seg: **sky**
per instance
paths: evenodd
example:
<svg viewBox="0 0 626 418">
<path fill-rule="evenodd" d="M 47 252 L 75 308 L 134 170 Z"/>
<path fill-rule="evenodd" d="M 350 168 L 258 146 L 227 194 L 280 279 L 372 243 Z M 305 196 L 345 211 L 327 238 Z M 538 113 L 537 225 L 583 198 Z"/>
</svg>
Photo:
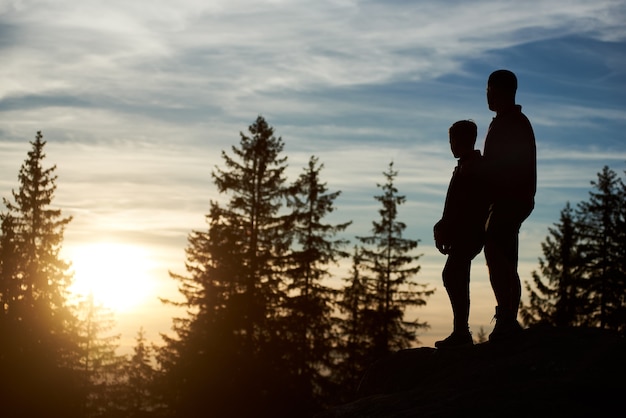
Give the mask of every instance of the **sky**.
<svg viewBox="0 0 626 418">
<path fill-rule="evenodd" d="M 239 136 L 261 114 L 284 141 L 289 181 L 294 181 L 314 154 L 324 166 L 322 176 L 330 191 L 342 191 L 329 222 L 354 221 L 345 234 L 355 245 L 355 236 L 367 234 L 378 217 L 377 186 L 392 161 L 398 173 L 395 184 L 408 201 L 399 208 L 399 218 L 407 224 L 404 237 L 418 240 L 421 270 L 414 280 L 437 289 L 425 306 L 410 314 L 432 326 L 418 336 L 423 347 L 451 333 L 452 315 L 440 274 L 446 258 L 435 250 L 431 227 L 439 220 L 449 179 L 456 163 L 449 150 L 447 130 L 455 120 L 472 119 L 479 125 L 477 146 L 480 150 L 493 113 L 488 110 L 485 97 L 486 79 L 493 70 L 507 68 L 516 73 L 519 83 L 517 100 L 533 124 L 537 141 L 538 185 L 535 210 L 520 230 L 520 274 L 525 281 L 538 266 L 542 242 L 567 202 L 575 204 L 586 199 L 598 172 L 607 165 L 623 177 L 626 157 L 626 1 L 589 0 L 489 1 L 228 0 L 45 1 L 0 0 L 0 196 L 8 198 L 18 186 L 17 175 L 38 130 L 47 142 L 45 164 L 57 166 L 57 190 L 53 204 L 73 219 L 66 229 L 62 255 L 71 261 L 92 245 L 123 245 L 141 251 L 142 268 L 150 279 L 133 288 L 120 284 L 114 292 L 140 295 L 144 299 L 133 309 L 116 312 L 122 347 L 130 345 L 140 326 L 158 343 L 160 333 L 170 333 L 171 317 L 182 313 L 159 302 L 158 297 L 177 299 L 176 285 L 167 272 L 183 274 L 188 233 L 205 229 L 210 200 L 224 200 L 212 182 L 211 173 L 222 165 L 221 152 L 239 144 Z M 482 253 L 475 259 L 472 270 L 470 327 L 474 333 L 491 330 L 495 303 Z M 123 268 L 128 261 L 97 261 L 99 268 L 110 262 Z M 338 276 L 346 275 L 348 262 L 336 267 Z"/>
</svg>

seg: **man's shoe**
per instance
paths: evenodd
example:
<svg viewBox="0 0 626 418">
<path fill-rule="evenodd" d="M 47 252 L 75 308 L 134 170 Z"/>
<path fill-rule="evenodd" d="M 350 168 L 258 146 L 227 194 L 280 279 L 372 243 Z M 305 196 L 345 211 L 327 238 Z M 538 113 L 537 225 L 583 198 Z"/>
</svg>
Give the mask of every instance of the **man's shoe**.
<svg viewBox="0 0 626 418">
<path fill-rule="evenodd" d="M 445 339 L 440 341 L 435 342 L 435 347 L 439 349 L 453 348 L 457 348 L 471 346 L 473 345 L 473 339 L 471 334 L 468 330 L 467 332 L 454 332 L 449 336 Z"/>
<path fill-rule="evenodd" d="M 489 341 L 498 341 L 505 340 L 509 338 L 514 337 L 522 333 L 523 329 L 521 325 L 515 319 L 511 321 L 496 321 L 496 325 L 493 327 L 493 331 L 489 335 Z"/>
<path fill-rule="evenodd" d="M 524 330 L 516 319 L 496 319 L 496 323 L 492 332 L 489 336 L 489 341 L 499 341 L 504 340 L 518 335 Z"/>
</svg>

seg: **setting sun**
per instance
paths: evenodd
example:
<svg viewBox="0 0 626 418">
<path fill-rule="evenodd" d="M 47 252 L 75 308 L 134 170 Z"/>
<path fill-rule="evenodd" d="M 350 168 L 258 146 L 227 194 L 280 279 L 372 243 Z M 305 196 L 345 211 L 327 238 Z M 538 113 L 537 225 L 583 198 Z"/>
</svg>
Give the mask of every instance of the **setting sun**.
<svg viewBox="0 0 626 418">
<path fill-rule="evenodd" d="M 71 258 L 74 275 L 74 281 L 70 289 L 75 295 L 84 295 L 93 294 L 95 301 L 114 311 L 126 311 L 135 308 L 154 294 L 154 284 L 150 274 L 152 263 L 146 251 L 140 247 L 132 245 L 116 243 L 94 243 L 80 246 L 73 251 Z"/>
</svg>

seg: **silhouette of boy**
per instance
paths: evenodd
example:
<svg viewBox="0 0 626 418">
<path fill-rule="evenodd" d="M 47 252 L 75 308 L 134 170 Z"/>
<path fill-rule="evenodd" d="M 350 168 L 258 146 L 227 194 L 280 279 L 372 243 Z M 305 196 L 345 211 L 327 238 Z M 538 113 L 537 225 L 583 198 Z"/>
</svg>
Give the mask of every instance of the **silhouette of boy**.
<svg viewBox="0 0 626 418">
<path fill-rule="evenodd" d="M 507 70 L 497 70 L 490 75 L 487 85 L 487 100 L 489 109 L 497 113 L 491 123 L 485 140 L 483 153 L 488 173 L 486 186 L 490 205 L 488 219 L 486 224 L 485 255 L 491 283 L 497 302 L 495 327 L 488 339 L 493 340 L 503 339 L 518 333 L 523 329 L 517 321 L 517 316 L 521 295 L 521 286 L 518 271 L 518 259 L 519 231 L 522 223 L 530 214 L 534 207 L 534 198 L 536 190 L 536 150 L 535 137 L 531 124 L 515 101 L 517 82 L 515 74 Z"/>
<path fill-rule="evenodd" d="M 440 252 L 448 256 L 442 274 L 443 282 L 451 303 L 453 314 L 453 332 L 449 337 L 434 344 L 438 348 L 448 348 L 474 344 L 468 325 L 470 301 L 469 290 L 471 261 L 482 250 L 484 241 L 484 229 L 487 213 L 487 203 L 483 192 L 484 174 L 484 163 L 480 151 L 474 149 L 477 135 L 477 126 L 473 121 L 463 120 L 454 123 L 449 130 L 450 145 L 453 156 L 459 160 L 451 178 L 446 197 L 442 219 L 435 224 L 434 229 L 435 245 Z"/>
</svg>

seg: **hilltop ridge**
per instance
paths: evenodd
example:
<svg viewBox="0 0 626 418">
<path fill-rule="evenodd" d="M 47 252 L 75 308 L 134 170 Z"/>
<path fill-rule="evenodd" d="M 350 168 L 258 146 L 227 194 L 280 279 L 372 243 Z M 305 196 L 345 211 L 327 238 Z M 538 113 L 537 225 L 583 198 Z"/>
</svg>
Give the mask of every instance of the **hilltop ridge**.
<svg viewBox="0 0 626 418">
<path fill-rule="evenodd" d="M 626 392 L 626 343 L 622 336 L 598 329 L 536 327 L 526 330 L 514 340 L 496 343 L 488 342 L 461 349 L 443 351 L 428 347 L 403 350 L 393 354 L 372 365 L 363 378 L 354 402 L 329 409 L 316 418 L 384 418 L 479 416 L 485 417 L 602 416 L 626 410 L 622 398 Z"/>
</svg>

